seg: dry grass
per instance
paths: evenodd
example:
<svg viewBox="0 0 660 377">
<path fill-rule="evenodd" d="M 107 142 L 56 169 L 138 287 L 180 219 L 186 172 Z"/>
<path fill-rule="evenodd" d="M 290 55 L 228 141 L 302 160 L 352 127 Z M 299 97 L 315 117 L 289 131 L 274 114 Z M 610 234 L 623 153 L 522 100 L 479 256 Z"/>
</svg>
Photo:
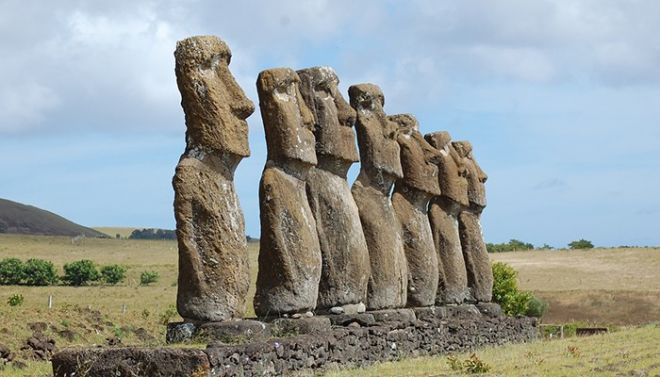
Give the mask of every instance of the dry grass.
<svg viewBox="0 0 660 377">
<path fill-rule="evenodd" d="M 559 323 L 575 321 L 619 325 L 642 324 L 660 320 L 660 279 L 658 275 L 660 268 L 660 248 L 632 248 L 628 249 L 596 249 L 581 251 L 572 250 L 552 251 L 534 251 L 491 254 L 491 260 L 508 263 L 519 272 L 520 285 L 523 289 L 530 290 L 550 303 L 550 309 L 542 321 L 548 323 Z"/>
<path fill-rule="evenodd" d="M 478 376 L 536 376 L 555 377 L 617 376 L 656 376 L 660 374 L 660 327 L 648 326 L 640 329 L 628 329 L 608 334 L 589 337 L 575 338 L 487 348 L 477 351 L 477 357 L 490 367 L 489 371 Z M 463 371 L 452 370 L 447 356 L 410 359 L 393 363 L 384 363 L 368 368 L 328 373 L 327 377 L 341 377 L 358 376 L 362 377 L 411 376 L 461 376 L 470 375 Z M 468 359 L 470 352 L 453 356 L 460 360 Z"/>
<path fill-rule="evenodd" d="M 32 332 L 28 327 L 29 322 L 46 322 L 49 326 L 47 333 L 57 341 L 57 346 L 104 344 L 107 338 L 119 335 L 124 344 L 163 345 L 165 330 L 162 321 L 167 317 L 175 321 L 178 317 L 172 311 L 176 301 L 177 253 L 176 242 L 120 239 L 85 239 L 76 243 L 65 237 L 0 235 L 0 258 L 17 257 L 21 259 L 38 258 L 53 261 L 61 274 L 63 264 L 82 259 L 90 259 L 101 265 L 118 263 L 128 267 L 128 280 L 117 286 L 66 287 L 62 286 L 44 287 L 0 286 L 0 341 L 16 352 Z M 492 259 L 509 263 L 520 272 L 522 287 L 533 291 L 550 302 L 551 308 L 544 322 L 562 322 L 574 320 L 603 323 L 624 324 L 648 323 L 660 319 L 660 280 L 656 277 L 660 268 L 660 249 L 603 249 L 588 251 L 577 251 L 505 253 L 493 255 Z M 525 375 L 544 375 L 535 370 L 528 359 L 548 360 L 549 365 L 564 359 L 565 349 L 556 349 L 556 354 L 545 355 L 546 342 L 511 349 L 519 354 L 530 352 L 533 357 L 519 359 Z M 614 351 L 602 348 L 578 345 L 585 357 L 572 364 L 575 371 L 585 371 L 592 364 L 591 359 L 606 360 Z M 251 303 L 255 288 L 258 244 L 249 244 L 252 286 L 248 295 L 248 316 L 254 315 Z M 43 376 L 44 363 L 35 362 L 22 372 L 1 372 L 9 376 Z M 139 274 L 145 270 L 154 270 L 160 274 L 159 282 L 147 287 L 139 286 Z M 613 334 L 613 341 L 632 341 L 639 335 L 640 344 L 647 344 L 644 330 Z M 441 357 L 435 366 L 413 375 L 453 375 L 441 366 L 446 363 Z M 500 358 L 507 358 L 506 353 L 490 350 L 478 353 L 490 364 L 497 366 Z M 406 362 L 389 370 L 379 369 L 378 375 L 400 375 L 409 366 L 420 362 Z M 15 293 L 23 294 L 25 301 L 21 307 L 8 307 L 7 298 Z M 74 340 L 68 340 L 59 333 L 69 329 L 76 334 Z M 143 328 L 152 338 L 140 339 L 134 330 Z M 49 294 L 54 296 L 54 308 L 49 310 L 47 304 Z M 631 357 L 640 360 L 641 369 L 645 355 Z M 658 330 L 649 331 L 659 338 Z M 567 372 L 562 375 L 580 375 Z"/>
<path fill-rule="evenodd" d="M 15 257 L 23 260 L 38 258 L 52 261 L 61 275 L 63 264 L 82 259 L 91 259 L 100 265 L 121 264 L 128 268 L 126 281 L 116 286 L 105 286 L 97 285 L 81 287 L 53 286 L 46 287 L 0 286 L 0 342 L 16 352 L 32 333 L 29 324 L 33 322 L 45 322 L 49 327 L 46 334 L 54 338 L 59 346 L 104 344 L 107 338 L 120 336 L 123 344 L 164 345 L 165 333 L 164 319 L 180 320 L 175 311 L 177 275 L 177 247 L 175 241 L 159 241 L 116 239 L 84 239 L 76 243 L 67 237 L 10 235 L 0 235 L 0 259 Z M 254 316 L 251 300 L 254 294 L 258 245 L 250 243 L 249 250 L 250 262 L 252 266 L 252 285 L 249 293 L 248 316 Z M 151 269 L 159 273 L 160 281 L 148 286 L 140 286 L 139 281 L 140 272 Z M 6 302 L 12 294 L 22 294 L 26 300 L 20 307 L 10 307 Z M 38 375 L 43 362 L 30 363 L 25 375 Z M 75 338 L 70 340 L 59 334 L 66 329 L 75 333 Z M 150 337 L 146 339 L 138 337 L 135 332 L 142 328 Z M 53 295 L 53 309 L 48 309 L 48 296 Z"/>
<path fill-rule="evenodd" d="M 128 238 L 134 230 L 139 228 L 125 227 L 92 227 L 96 230 L 107 235 L 112 238 L 115 238 L 118 233 L 121 238 Z"/>
</svg>

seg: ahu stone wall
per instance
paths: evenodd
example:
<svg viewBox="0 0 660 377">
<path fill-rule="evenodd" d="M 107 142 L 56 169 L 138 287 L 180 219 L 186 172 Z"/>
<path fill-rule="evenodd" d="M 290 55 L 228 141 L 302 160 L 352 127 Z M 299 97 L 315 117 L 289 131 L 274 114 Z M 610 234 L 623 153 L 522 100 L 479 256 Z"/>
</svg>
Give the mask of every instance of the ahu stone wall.
<svg viewBox="0 0 660 377">
<path fill-rule="evenodd" d="M 323 329 L 311 329 L 309 334 L 297 334 L 291 328 L 288 336 L 257 338 L 247 342 L 241 337 L 233 338 L 238 344 L 231 344 L 232 338 L 225 339 L 225 343 L 213 342 L 205 350 L 186 348 L 154 348 L 68 349 L 53 356 L 54 377 L 70 377 L 83 375 L 101 377 L 132 376 L 158 376 L 162 377 L 187 376 L 205 377 L 234 376 L 275 376 L 303 372 L 313 373 L 344 368 L 368 366 L 376 362 L 393 361 L 406 358 L 466 351 L 483 346 L 525 342 L 535 339 L 537 332 L 535 319 L 524 317 L 505 317 L 500 315 L 497 306 L 490 304 L 427 308 L 408 311 L 412 314 L 393 310 L 390 320 L 385 316 L 378 316 L 379 322 L 374 317 L 364 316 L 344 321 Z"/>
</svg>

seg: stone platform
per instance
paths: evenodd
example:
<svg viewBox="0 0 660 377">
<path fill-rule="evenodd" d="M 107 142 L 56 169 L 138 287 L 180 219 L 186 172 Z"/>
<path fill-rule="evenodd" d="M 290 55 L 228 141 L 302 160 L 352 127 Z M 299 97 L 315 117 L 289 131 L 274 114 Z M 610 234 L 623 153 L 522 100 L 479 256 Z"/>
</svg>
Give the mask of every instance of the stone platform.
<svg viewBox="0 0 660 377">
<path fill-rule="evenodd" d="M 374 362 L 468 350 L 478 347 L 515 342 L 525 342 L 535 339 L 537 334 L 536 319 L 524 317 L 513 318 L 501 316 L 496 305 L 491 304 L 477 308 L 471 305 L 408 310 L 397 319 L 390 312 L 386 320 L 372 322 L 363 318 L 353 321 L 333 321 L 330 316 L 316 317 L 316 323 L 326 322 L 322 318 L 327 318 L 329 323 L 345 323 L 317 329 L 305 334 L 294 331 L 275 334 L 280 336 L 267 335 L 276 327 L 271 323 L 259 327 L 263 331 L 250 338 L 240 336 L 211 340 L 206 349 L 176 348 L 108 348 L 66 349 L 54 355 L 52 360 L 55 377 L 70 377 L 84 375 L 101 377 L 110 376 L 209 376 L 249 376 L 284 375 L 297 371 L 308 371 L 312 372 L 370 365 Z M 293 318 L 286 323 L 295 323 Z M 207 334 L 213 333 L 206 327 Z M 303 318 L 297 321 L 311 321 Z M 415 319 L 409 317 L 412 312 Z"/>
</svg>

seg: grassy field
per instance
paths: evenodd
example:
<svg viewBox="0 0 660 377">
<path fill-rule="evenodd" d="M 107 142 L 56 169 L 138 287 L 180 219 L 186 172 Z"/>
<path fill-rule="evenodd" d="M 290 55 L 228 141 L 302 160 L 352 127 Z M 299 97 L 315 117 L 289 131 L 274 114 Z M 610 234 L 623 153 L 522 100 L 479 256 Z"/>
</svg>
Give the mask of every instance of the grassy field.
<svg viewBox="0 0 660 377">
<path fill-rule="evenodd" d="M 490 369 L 479 376 L 539 376 L 550 377 L 623 376 L 660 376 L 660 327 L 650 325 L 636 329 L 628 329 L 603 335 L 531 343 L 488 348 L 477 351 L 475 357 Z M 455 370 L 451 368 L 451 361 L 448 356 L 411 359 L 393 363 L 383 363 L 369 368 L 329 373 L 327 377 L 351 377 L 420 376 L 460 376 L 473 375 L 465 370 Z M 471 356 L 471 353 L 453 355 L 454 360 L 463 361 Z"/>
<path fill-rule="evenodd" d="M 126 227 L 92 227 L 94 229 L 111 237 L 111 238 L 115 238 L 118 233 L 121 238 L 128 238 L 134 230 L 138 228 Z"/>
<path fill-rule="evenodd" d="M 123 344 L 164 345 L 165 322 L 179 319 L 174 308 L 176 298 L 177 256 L 176 242 L 117 239 L 85 239 L 73 242 L 67 237 L 0 235 L 0 258 L 17 257 L 21 259 L 38 258 L 53 261 L 61 274 L 63 264 L 82 259 L 90 259 L 101 265 L 118 263 L 128 267 L 127 280 L 118 286 L 92 286 L 75 288 L 62 286 L 40 287 L 0 286 L 0 342 L 20 354 L 20 348 L 31 334 L 30 323 L 43 322 L 48 326 L 47 334 L 56 340 L 58 346 L 105 344 L 108 338 L 120 338 Z M 600 249 L 589 251 L 553 251 L 494 254 L 491 259 L 509 263 L 519 271 L 522 288 L 531 290 L 551 303 L 550 311 L 543 321 L 553 323 L 569 321 L 578 321 L 620 325 L 648 323 L 660 319 L 660 280 L 656 275 L 660 268 L 660 249 Z M 252 283 L 248 299 L 248 316 L 254 315 L 251 300 L 254 294 L 256 275 L 258 244 L 249 244 Z M 48 365 L 42 362 L 30 363 L 29 368 L 11 375 L 39 376 L 47 374 Z M 149 286 L 139 286 L 139 274 L 147 269 L 160 273 L 159 281 Z M 10 307 L 6 301 L 12 294 L 21 294 L 26 298 L 22 306 Z M 491 350 L 483 354 L 484 360 L 496 360 L 496 354 L 489 359 Z M 583 359 L 569 360 L 589 366 L 585 355 Z M 53 296 L 53 309 L 47 307 L 49 294 Z M 547 346 L 541 344 L 526 346 L 539 350 Z M 628 331 L 607 336 L 627 336 Z M 631 337 L 642 334 L 631 330 Z M 550 360 L 550 356 L 538 356 Z M 115 227 L 110 232 L 118 233 Z"/>
<path fill-rule="evenodd" d="M 542 321 L 548 323 L 559 323 L 577 321 L 621 325 L 641 324 L 660 320 L 660 248 L 636 248 L 634 249 L 598 249 L 579 251 L 544 251 L 518 252 L 491 254 L 491 260 L 508 263 L 519 272 L 520 285 L 523 289 L 530 290 L 550 303 L 550 309 Z"/>
</svg>

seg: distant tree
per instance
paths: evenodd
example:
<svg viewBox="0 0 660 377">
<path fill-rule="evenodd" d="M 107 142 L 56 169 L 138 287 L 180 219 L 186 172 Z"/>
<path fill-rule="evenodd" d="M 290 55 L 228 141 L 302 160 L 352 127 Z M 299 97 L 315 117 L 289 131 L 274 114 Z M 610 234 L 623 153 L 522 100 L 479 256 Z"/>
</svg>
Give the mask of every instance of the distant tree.
<svg viewBox="0 0 660 377">
<path fill-rule="evenodd" d="M 18 285 L 23 281 L 24 277 L 24 263 L 20 260 L 16 258 L 7 258 L 0 261 L 0 285 Z"/>
<path fill-rule="evenodd" d="M 572 249 L 589 249 L 594 248 L 594 246 L 592 242 L 584 239 L 579 239 L 581 240 L 574 241 L 568 244 L 569 248 Z"/>
<path fill-rule="evenodd" d="M 516 251 L 522 251 L 534 249 L 534 245 L 530 243 L 526 243 L 522 241 L 514 239 L 512 239 L 507 243 L 502 243 L 498 244 L 488 243 L 486 245 L 488 253 L 494 253 Z"/>
<path fill-rule="evenodd" d="M 544 245 L 538 248 L 540 250 L 551 250 L 555 248 L 553 247 L 552 246 L 547 244 L 546 244 L 542 244 Z"/>
<path fill-rule="evenodd" d="M 32 286 L 45 286 L 57 283 L 58 279 L 54 266 L 52 262 L 39 259 L 29 259 L 24 266 L 24 274 L 25 284 Z"/>
<path fill-rule="evenodd" d="M 146 229 L 135 229 L 128 238 L 131 239 L 154 240 L 176 240 L 176 232 L 173 230 L 156 229 L 152 228 Z"/>
<path fill-rule="evenodd" d="M 74 286 L 81 286 L 97 280 L 101 277 L 94 262 L 90 260 L 81 260 L 64 265 L 64 271 L 65 273 L 62 279 L 66 284 Z"/>
</svg>

